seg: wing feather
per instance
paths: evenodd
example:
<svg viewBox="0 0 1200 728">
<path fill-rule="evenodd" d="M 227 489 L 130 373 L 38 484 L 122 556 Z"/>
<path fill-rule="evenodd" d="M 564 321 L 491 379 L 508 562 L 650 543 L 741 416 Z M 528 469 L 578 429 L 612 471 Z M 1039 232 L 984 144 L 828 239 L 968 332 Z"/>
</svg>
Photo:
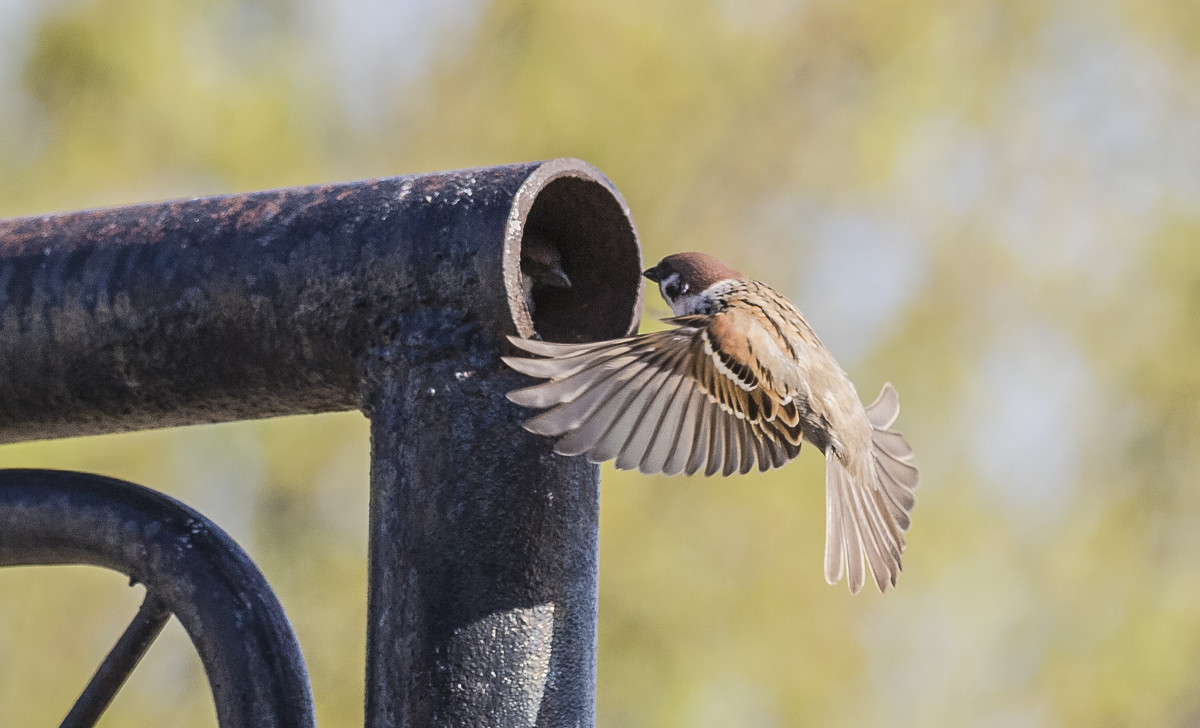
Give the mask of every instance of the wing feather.
<svg viewBox="0 0 1200 728">
<path fill-rule="evenodd" d="M 607 359 L 590 368 L 564 378 L 556 378 L 542 384 L 511 391 L 507 395 L 509 400 L 519 405 L 531 408 L 542 409 L 574 401 L 590 390 L 601 387 L 603 383 L 615 374 L 619 374 L 628 367 L 639 363 L 637 354 L 628 354 Z"/>
<path fill-rule="evenodd" d="M 507 336 L 508 341 L 516 347 L 528 353 L 557 360 L 582 353 L 621 345 L 637 341 L 640 337 L 635 336 L 603 341 L 579 343 L 566 343 L 548 342 L 532 339 L 526 339 L 514 336 Z"/>
<path fill-rule="evenodd" d="M 623 395 L 627 398 L 632 393 L 628 387 L 629 383 L 636 380 L 644 371 L 648 375 L 654 373 L 648 362 L 635 360 L 622 367 L 612 369 L 607 376 L 591 382 L 574 397 L 526 421 L 523 427 L 536 435 L 557 436 L 579 429 L 602 406 Z"/>
<path fill-rule="evenodd" d="M 697 441 L 699 423 L 699 413 L 703 404 L 700 393 L 693 387 L 682 386 L 680 392 L 684 400 L 672 440 L 671 448 L 663 467 L 663 472 L 668 475 L 674 475 L 684 471 Z"/>
<path fill-rule="evenodd" d="M 730 456 L 727 451 L 728 441 L 725 431 L 727 423 L 727 417 L 724 412 L 717 407 L 709 407 L 709 455 L 705 470 L 705 475 L 710 476 L 722 470 L 725 462 Z"/>
<path fill-rule="evenodd" d="M 587 454 L 592 462 L 603 462 L 617 456 L 624 445 L 638 416 L 656 391 L 653 385 L 657 379 L 665 376 L 661 369 L 647 365 L 618 395 L 609 398 L 590 416 L 582 421 L 559 442 L 555 450 L 561 454 Z"/>
<path fill-rule="evenodd" d="M 745 418 L 739 418 L 739 444 L 742 456 L 739 471 L 743 475 L 749 472 L 755 467 L 760 437 L 751 431 L 750 423 Z"/>
<path fill-rule="evenodd" d="M 565 348 L 567 352 L 557 358 L 532 359 L 521 357 L 501 357 L 505 364 L 518 371 L 534 377 L 560 379 L 592 366 L 598 361 L 612 358 L 621 353 L 637 349 L 640 343 L 635 339 L 626 339 L 608 343 L 604 346 L 586 345 L 556 345 Z"/>
<path fill-rule="evenodd" d="M 757 461 L 757 465 L 760 472 L 765 472 L 775 466 L 775 462 L 773 446 L 773 437 L 770 432 L 764 430 L 756 436 L 752 436 L 752 441 L 755 446 L 755 453 Z"/>
<path fill-rule="evenodd" d="M 741 462 L 739 421 L 736 417 L 723 412 L 720 417 L 723 422 L 723 433 L 725 437 L 725 461 L 721 472 L 725 476 L 729 476 L 736 472 Z"/>
<path fill-rule="evenodd" d="M 713 433 L 713 424 L 712 405 L 700 390 L 696 390 L 692 398 L 696 402 L 696 437 L 688 457 L 688 464 L 683 470 L 685 474 L 692 475 L 712 458 Z"/>
<path fill-rule="evenodd" d="M 633 424 L 616 460 L 615 466 L 620 469 L 636 469 L 647 455 L 653 444 L 669 402 L 673 397 L 678 382 L 682 376 L 665 369 L 660 377 L 647 388 L 650 393 L 635 416 Z"/>
<path fill-rule="evenodd" d="M 654 429 L 653 439 L 639 465 L 639 471 L 646 473 L 667 472 L 668 461 L 674 453 L 679 436 L 680 429 L 684 423 L 685 412 L 693 389 L 682 374 L 672 374 L 673 381 L 668 384 L 671 392 Z"/>
<path fill-rule="evenodd" d="M 620 469 L 636 469 L 653 442 L 665 410 L 681 379 L 678 369 L 680 359 L 687 353 L 683 348 L 663 349 L 657 363 L 658 375 L 645 386 L 645 391 L 637 401 L 636 406 L 629 407 L 627 412 L 622 414 L 622 422 L 626 424 L 624 441 L 617 444 L 615 436 L 613 441 L 616 446 L 616 466 Z"/>
</svg>

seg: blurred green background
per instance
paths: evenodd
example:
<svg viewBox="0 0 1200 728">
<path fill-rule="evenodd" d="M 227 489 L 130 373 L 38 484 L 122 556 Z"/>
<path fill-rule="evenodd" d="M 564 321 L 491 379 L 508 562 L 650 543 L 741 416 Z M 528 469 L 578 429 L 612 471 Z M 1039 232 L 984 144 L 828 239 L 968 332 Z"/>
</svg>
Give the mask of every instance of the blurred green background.
<svg viewBox="0 0 1200 728">
<path fill-rule="evenodd" d="M 924 477 L 902 578 L 895 592 L 851 595 L 822 581 L 823 460 L 810 449 L 783 471 L 728 480 L 648 477 L 603 470 L 598 712 L 600 726 L 1180 726 L 1200 724 L 1200 3 L 1175 0 L 821 0 L 562 3 L 513 0 L 432 2 L 308 0 L 0 0 L 0 217 L 561 156 L 579 156 L 604 169 L 630 202 L 650 263 L 672 250 L 708 250 L 793 297 L 869 399 L 890 378 L 904 403 L 899 425 L 918 453 Z M 362 725 L 368 431 L 361 414 L 348 413 L 0 447 L 0 466 L 67 467 L 118 476 L 164 490 L 205 512 L 248 548 L 279 593 L 305 647 L 321 726 Z M 0 727 L 55 725 L 135 609 L 139 595 L 120 576 L 89 568 L 0 569 Z M 196 656 L 174 623 L 109 711 L 104 726 L 213 725 L 213 708 Z M 668 310 L 649 293 L 648 320 Z"/>
</svg>

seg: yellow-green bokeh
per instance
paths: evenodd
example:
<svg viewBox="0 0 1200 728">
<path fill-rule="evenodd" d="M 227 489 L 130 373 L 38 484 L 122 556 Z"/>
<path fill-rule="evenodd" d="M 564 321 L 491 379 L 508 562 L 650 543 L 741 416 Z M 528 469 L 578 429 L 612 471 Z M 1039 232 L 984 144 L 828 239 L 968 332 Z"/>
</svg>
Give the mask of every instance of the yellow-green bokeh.
<svg viewBox="0 0 1200 728">
<path fill-rule="evenodd" d="M 703 249 L 778 287 L 798 303 L 869 400 L 889 378 L 902 394 L 900 426 L 918 453 L 924 478 L 899 588 L 855 597 L 822 581 L 823 461 L 814 451 L 776 473 L 725 480 L 645 477 L 603 470 L 598 721 L 601 726 L 1184 726 L 1200 721 L 1200 244 L 1200 14 L 1194 4 L 1164 0 L 770 1 L 552 3 L 521 0 L 339 3 L 334 0 L 61 0 L 0 0 L 0 217 L 160 199 L 564 156 L 583 157 L 606 171 L 630 202 L 649 261 L 676 250 Z M 368 431 L 361 414 L 347 413 L 0 447 L 0 467 L 59 467 L 103 473 L 158 488 L 204 511 L 244 545 L 266 573 L 297 628 L 312 676 L 320 726 L 362 724 Z M 56 722 L 136 608 L 137 594 L 117 575 L 82 568 L 0 569 L 0 727 Z M 171 626 L 105 717 L 108 726 L 213 725 L 212 707 L 198 662 L 178 626 Z M 647 320 L 667 310 L 651 291 Z"/>
</svg>

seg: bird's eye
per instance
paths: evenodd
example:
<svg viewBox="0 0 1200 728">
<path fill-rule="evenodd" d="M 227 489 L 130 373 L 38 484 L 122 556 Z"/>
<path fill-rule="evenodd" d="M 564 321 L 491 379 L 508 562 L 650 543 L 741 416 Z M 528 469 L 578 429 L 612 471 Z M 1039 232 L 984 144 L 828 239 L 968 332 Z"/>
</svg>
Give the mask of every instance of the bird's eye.
<svg viewBox="0 0 1200 728">
<path fill-rule="evenodd" d="M 665 281 L 663 288 L 663 292 L 667 298 L 674 300 L 686 292 L 688 284 L 680 282 L 677 278 Z"/>
</svg>

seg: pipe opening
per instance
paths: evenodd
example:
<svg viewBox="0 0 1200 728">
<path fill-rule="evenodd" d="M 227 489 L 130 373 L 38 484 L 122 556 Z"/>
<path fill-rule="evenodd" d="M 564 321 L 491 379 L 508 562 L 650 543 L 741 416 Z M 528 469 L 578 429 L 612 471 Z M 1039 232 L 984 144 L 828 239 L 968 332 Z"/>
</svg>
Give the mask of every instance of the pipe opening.
<svg viewBox="0 0 1200 728">
<path fill-rule="evenodd" d="M 618 191 L 593 167 L 578 160 L 562 159 L 546 163 L 530 176 L 517 195 L 506 233 L 506 275 L 511 313 L 521 336 L 530 337 L 536 332 L 543 340 L 559 342 L 593 341 L 624 336 L 635 330 L 639 320 L 643 293 L 641 276 L 642 264 L 636 230 Z M 515 257 L 520 264 L 509 264 Z"/>
</svg>

